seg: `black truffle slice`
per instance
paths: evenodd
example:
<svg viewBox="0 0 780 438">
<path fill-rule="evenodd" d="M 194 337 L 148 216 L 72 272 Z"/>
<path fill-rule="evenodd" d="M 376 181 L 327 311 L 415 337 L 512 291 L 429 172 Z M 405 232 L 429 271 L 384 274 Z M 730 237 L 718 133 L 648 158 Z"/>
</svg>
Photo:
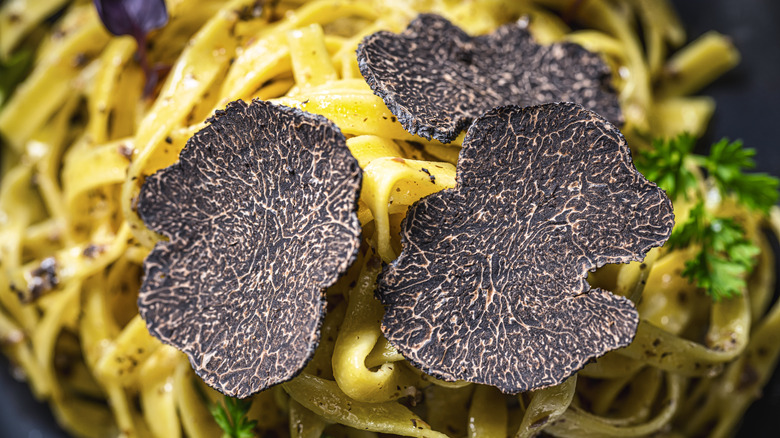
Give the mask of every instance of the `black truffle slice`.
<svg viewBox="0 0 780 438">
<path fill-rule="evenodd" d="M 408 132 L 428 138 L 432 137 L 445 143 L 450 142 L 478 116 L 494 107 L 511 104 L 525 106 L 551 102 L 575 102 L 600 114 L 615 124 L 622 125 L 623 119 L 617 96 L 612 86 L 610 69 L 598 56 L 575 44 L 566 42 L 543 46 L 536 44 L 529 32 L 518 24 L 506 25 L 487 35 L 472 37 L 440 16 L 425 14 L 412 21 L 406 30 L 399 35 L 384 31 L 366 37 L 357 50 L 358 62 L 362 74 L 374 92 L 379 95 Z"/>
<path fill-rule="evenodd" d="M 209 120 L 211 124 L 191 137 L 182 153 L 179 162 L 147 178 L 139 195 L 138 212 L 148 227 L 170 238 L 157 244 L 144 262 L 145 275 L 138 301 L 141 316 L 154 336 L 186 353 L 199 377 L 226 395 L 245 397 L 296 376 L 312 356 L 319 341 L 319 329 L 326 305 L 324 292 L 355 260 L 360 242 L 360 227 L 356 213 L 362 174 L 339 129 L 326 118 L 256 100 L 249 105 L 238 100 Z"/>
<path fill-rule="evenodd" d="M 591 289 L 586 281 L 587 272 L 605 264 L 641 260 L 651 247 L 659 246 L 669 237 L 673 224 L 672 205 L 664 192 L 634 169 L 628 148 L 621 133 L 602 117 L 573 103 L 558 103 L 524 108 L 509 106 L 490 110 L 469 128 L 458 163 L 457 186 L 426 197 L 411 207 L 401 228 L 403 251 L 399 258 L 384 270 L 376 294 L 387 309 L 382 325 L 385 336 L 409 360 L 424 371 L 445 380 L 463 380 L 492 385 L 509 394 L 558 384 L 583 367 L 587 360 L 631 343 L 638 325 L 638 313 L 630 300 L 599 289 Z"/>
</svg>

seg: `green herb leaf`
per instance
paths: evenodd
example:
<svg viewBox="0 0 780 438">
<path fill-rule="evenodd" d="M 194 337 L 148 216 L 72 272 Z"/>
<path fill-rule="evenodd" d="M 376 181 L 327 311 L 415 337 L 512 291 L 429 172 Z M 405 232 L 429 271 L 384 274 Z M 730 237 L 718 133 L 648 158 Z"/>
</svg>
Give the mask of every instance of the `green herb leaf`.
<svg viewBox="0 0 780 438">
<path fill-rule="evenodd" d="M 222 404 L 218 403 L 211 407 L 211 412 L 216 422 L 224 432 L 223 438 L 251 438 L 255 436 L 255 428 L 258 423 L 254 420 L 250 420 L 247 415 L 252 403 L 251 399 L 243 400 L 225 396 Z"/>
<path fill-rule="evenodd" d="M 713 145 L 708 156 L 692 154 L 695 138 L 687 133 L 672 139 L 654 141 L 651 150 L 639 152 L 636 162 L 637 168 L 666 191 L 672 199 L 686 198 L 693 193 L 699 200 L 690 212 L 688 220 L 676 227 L 667 243 L 668 249 L 678 249 L 696 245 L 700 248 L 691 260 L 687 261 L 682 275 L 704 290 L 716 301 L 741 294 L 746 285 L 746 278 L 756 264 L 759 248 L 746 237 L 743 228 L 730 218 L 713 217 L 705 208 L 703 200 L 704 195 L 699 188 L 692 167 L 698 166 L 705 170 L 722 194 L 734 196 L 735 200 L 746 207 L 767 214 L 770 208 L 778 202 L 778 190 L 780 180 L 765 174 L 743 172 L 755 167 L 755 150 L 743 147 L 742 141 L 731 141 L 723 139 Z"/>
<path fill-rule="evenodd" d="M 722 184 L 730 189 L 741 202 L 749 208 L 755 210 L 768 214 L 770 208 L 778 202 L 778 187 L 780 181 L 776 178 L 763 173 L 751 173 L 749 174 L 743 174 L 738 178 Z"/>
<path fill-rule="evenodd" d="M 0 109 L 4 105 L 19 83 L 24 80 L 32 66 L 34 58 L 32 50 L 21 50 L 11 55 L 7 60 L 0 60 Z"/>
<path fill-rule="evenodd" d="M 748 148 L 743 148 L 743 144 L 739 140 L 732 142 L 724 138 L 712 146 L 709 156 L 703 160 L 703 165 L 716 183 L 720 191 L 725 194 L 733 194 L 739 202 L 751 209 L 768 213 L 769 209 L 778 202 L 778 187 L 780 183 L 778 179 L 763 173 L 744 173 L 743 169 L 751 169 L 755 167 L 755 163 L 753 159 L 755 155 L 755 150 Z"/>
<path fill-rule="evenodd" d="M 745 235 L 744 229 L 732 219 L 728 218 L 713 217 L 705 211 L 704 203 L 700 201 L 691 211 L 688 221 L 676 228 L 669 242 L 671 249 L 685 247 L 694 244 L 700 245 L 700 249 L 692 259 L 686 262 L 682 275 L 704 290 L 716 301 L 722 299 L 740 295 L 746 286 L 746 278 L 754 268 L 759 250 Z"/>
<path fill-rule="evenodd" d="M 651 149 L 638 152 L 635 165 L 649 180 L 656 182 L 673 200 L 681 196 L 687 200 L 689 192 L 697 187 L 696 177 L 688 166 L 695 163 L 705 169 L 724 195 L 734 195 L 738 202 L 751 209 L 767 213 L 771 207 L 777 203 L 779 198 L 778 191 L 780 180 L 764 173 L 745 173 L 744 170 L 755 168 L 755 150 L 743 147 L 743 143 L 738 140 L 732 142 L 725 138 L 712 145 L 709 156 L 692 155 L 695 139 L 692 135 L 685 133 L 675 138 L 664 140 L 655 139 Z"/>
<path fill-rule="evenodd" d="M 683 248 L 695 243 L 701 242 L 706 226 L 706 213 L 703 202 L 699 202 L 690 210 L 688 219 L 685 223 L 675 226 L 671 235 L 666 244 L 669 249 L 674 249 Z"/>
<path fill-rule="evenodd" d="M 685 165 L 685 159 L 693 150 L 695 139 L 692 135 L 685 133 L 675 138 L 665 140 L 657 139 L 653 141 L 651 149 L 640 151 L 637 155 L 635 163 L 637 169 L 649 179 L 665 190 L 670 198 L 675 201 L 681 195 L 687 200 L 689 191 L 696 188 L 697 184 L 696 177 Z"/>
</svg>

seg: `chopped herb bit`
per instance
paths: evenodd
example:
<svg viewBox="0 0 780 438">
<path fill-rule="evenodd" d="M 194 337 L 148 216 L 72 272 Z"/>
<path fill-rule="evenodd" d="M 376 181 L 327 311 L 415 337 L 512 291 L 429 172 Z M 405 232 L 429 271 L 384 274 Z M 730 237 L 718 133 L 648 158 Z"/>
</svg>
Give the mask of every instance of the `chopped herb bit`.
<svg viewBox="0 0 780 438">
<path fill-rule="evenodd" d="M 4 105 L 19 83 L 26 78 L 28 72 L 32 66 L 34 58 L 32 50 L 21 50 L 4 60 L 0 59 L 0 109 Z"/>
<path fill-rule="evenodd" d="M 224 396 L 223 403 L 217 403 L 211 407 L 211 413 L 216 422 L 224 432 L 223 438 L 251 438 L 255 436 L 254 430 L 257 424 L 257 420 L 249 420 L 248 413 L 252 403 L 252 399 L 247 399 L 243 400 L 231 397 Z"/>
</svg>

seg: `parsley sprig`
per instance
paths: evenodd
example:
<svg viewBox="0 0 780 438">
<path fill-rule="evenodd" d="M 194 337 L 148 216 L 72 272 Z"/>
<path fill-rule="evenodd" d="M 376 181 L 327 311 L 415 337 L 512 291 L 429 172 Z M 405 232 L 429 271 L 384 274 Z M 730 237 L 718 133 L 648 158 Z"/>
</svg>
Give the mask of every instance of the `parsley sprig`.
<svg viewBox="0 0 780 438">
<path fill-rule="evenodd" d="M 693 157 L 705 169 L 715 182 L 722 193 L 728 193 L 734 195 L 739 201 L 750 209 L 760 211 L 766 214 L 772 206 L 778 202 L 778 188 L 779 180 L 764 173 L 744 173 L 742 169 L 751 169 L 755 167 L 754 157 L 755 149 L 745 148 L 740 140 L 729 142 L 726 138 L 713 145 L 709 156 L 701 158 Z"/>
<path fill-rule="evenodd" d="M 257 422 L 248 418 L 248 412 L 252 403 L 251 399 L 247 399 L 243 400 L 231 397 L 225 396 L 222 403 L 214 404 L 211 408 L 212 415 L 217 423 L 224 432 L 223 438 L 251 438 L 255 437 L 255 429 Z"/>
<path fill-rule="evenodd" d="M 666 191 L 671 200 L 675 200 L 682 196 L 684 199 L 688 199 L 689 193 L 697 188 L 697 178 L 687 165 L 686 159 L 692 154 L 695 143 L 695 138 L 687 132 L 673 139 L 667 140 L 657 139 L 652 142 L 651 148 L 640 152 L 636 158 L 636 166 L 645 176 L 649 180 L 654 182 L 660 187 Z"/>
<path fill-rule="evenodd" d="M 709 156 L 693 154 L 696 138 L 686 133 L 671 139 L 653 141 L 651 149 L 639 152 L 636 162 L 637 168 L 649 179 L 664 189 L 672 200 L 682 197 L 687 200 L 692 192 L 696 193 L 698 185 L 696 176 L 692 168 L 698 167 L 706 171 L 721 193 L 725 195 L 733 195 L 737 201 L 750 209 L 767 213 L 771 207 L 777 203 L 779 180 L 764 173 L 745 173 L 744 169 L 755 169 L 755 149 L 745 148 L 740 140 L 732 142 L 725 138 L 712 145 Z"/>
<path fill-rule="evenodd" d="M 760 249 L 745 236 L 744 229 L 731 218 L 714 217 L 707 212 L 702 201 L 691 210 L 689 219 L 675 230 L 668 243 L 670 249 L 682 248 L 695 244 L 700 248 L 691 260 L 686 262 L 682 275 L 707 292 L 715 301 L 739 295 L 746 286 L 746 278 L 753 268 Z"/>
<path fill-rule="evenodd" d="M 744 230 L 733 218 L 718 217 L 709 212 L 706 208 L 701 187 L 697 181 L 695 169 L 703 170 L 722 196 L 731 196 L 735 201 L 751 210 L 767 214 L 769 209 L 778 202 L 778 179 L 762 173 L 745 173 L 743 170 L 755 168 L 755 150 L 743 147 L 742 142 L 723 139 L 712 146 L 708 156 L 692 154 L 696 139 L 687 133 L 672 139 L 654 141 L 652 149 L 638 153 L 636 164 L 648 179 L 655 181 L 674 200 L 682 198 L 688 201 L 692 195 L 698 198 L 686 222 L 676 227 L 667 245 L 672 250 L 696 245 L 698 249 L 692 258 L 686 262 L 682 275 L 707 292 L 715 301 L 739 295 L 746 286 L 746 278 L 755 266 L 759 249 L 746 235 Z"/>
</svg>

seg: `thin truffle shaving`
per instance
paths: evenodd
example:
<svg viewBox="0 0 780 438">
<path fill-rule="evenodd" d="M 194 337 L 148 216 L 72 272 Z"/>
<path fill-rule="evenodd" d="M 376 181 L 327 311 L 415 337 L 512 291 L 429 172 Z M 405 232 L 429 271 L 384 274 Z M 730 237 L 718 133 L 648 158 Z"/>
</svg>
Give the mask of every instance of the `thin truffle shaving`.
<svg viewBox="0 0 780 438">
<path fill-rule="evenodd" d="M 523 106 L 565 101 L 578 103 L 619 125 L 624 122 L 616 93 L 612 86 L 610 70 L 600 57 L 576 44 L 567 42 L 543 46 L 536 43 L 528 30 L 516 23 L 500 27 L 491 34 L 472 37 L 439 15 L 421 14 L 400 34 L 383 31 L 368 36 L 358 48 L 358 63 L 362 74 L 375 93 L 381 97 L 407 131 L 429 139 L 434 138 L 446 143 L 450 142 L 478 116 L 495 107 L 513 104 Z"/>
<path fill-rule="evenodd" d="M 341 131 L 325 118 L 256 100 L 249 105 L 237 100 L 210 120 L 211 124 L 191 138 L 181 155 L 179 162 L 147 178 L 139 196 L 138 212 L 148 226 L 171 240 L 158 242 L 144 263 L 145 277 L 138 298 L 139 311 L 151 334 L 187 353 L 198 376 L 225 394 L 243 398 L 296 376 L 310 359 L 319 341 L 319 329 L 326 305 L 324 293 L 355 260 L 360 242 L 360 226 L 355 212 L 361 179 L 360 169 L 347 148 Z"/>
<path fill-rule="evenodd" d="M 663 191 L 633 168 L 630 152 L 620 132 L 608 121 L 576 104 L 565 103 L 523 108 L 512 106 L 498 108 L 477 119 L 467 134 L 458 164 L 457 187 L 432 194 L 411 207 L 402 226 L 403 254 L 383 272 L 376 294 L 386 307 L 382 328 L 389 341 L 417 367 L 447 381 L 461 380 L 492 385 L 509 394 L 560 384 L 595 357 L 631 343 L 640 317 L 630 300 L 587 285 L 586 273 L 607 263 L 624 263 L 641 260 L 648 249 L 661 245 L 668 239 L 674 222 L 671 203 Z"/>
</svg>

